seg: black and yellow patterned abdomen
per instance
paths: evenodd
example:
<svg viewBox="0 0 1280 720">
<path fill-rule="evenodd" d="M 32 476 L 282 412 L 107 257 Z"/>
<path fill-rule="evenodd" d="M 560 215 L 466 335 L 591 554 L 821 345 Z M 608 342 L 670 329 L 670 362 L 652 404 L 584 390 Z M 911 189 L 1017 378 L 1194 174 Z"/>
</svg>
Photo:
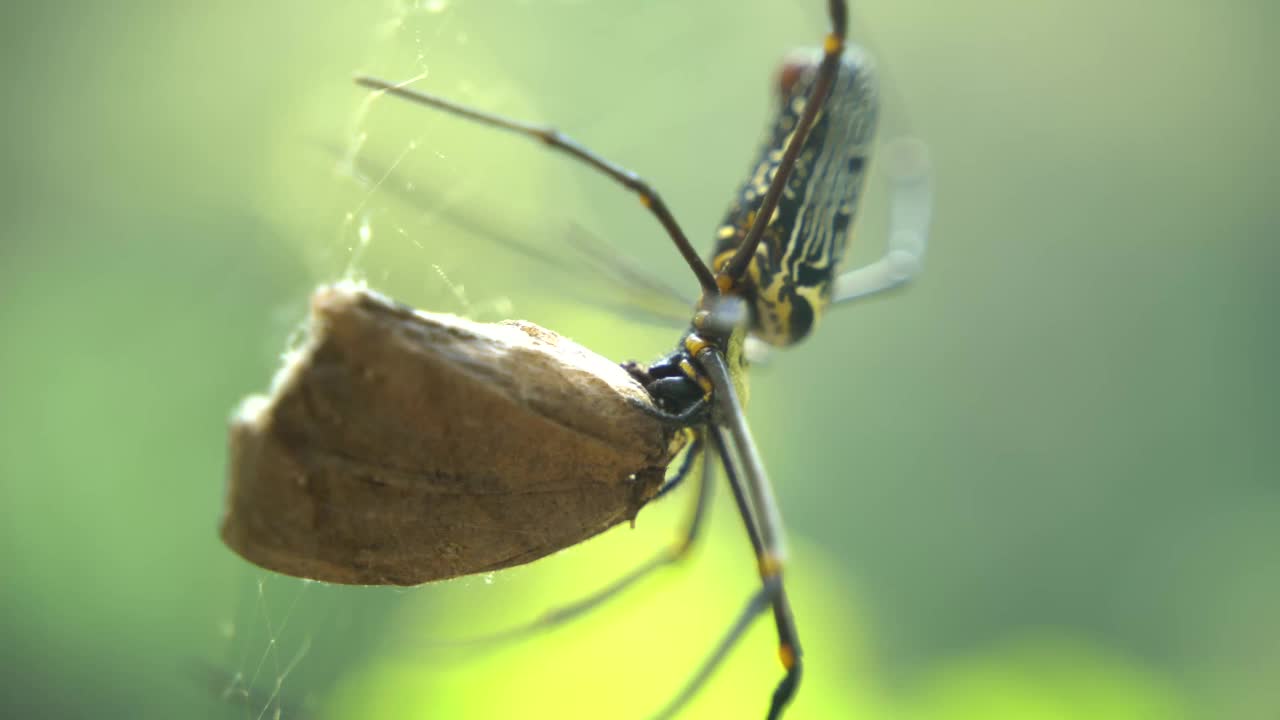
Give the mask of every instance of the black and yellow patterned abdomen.
<svg viewBox="0 0 1280 720">
<path fill-rule="evenodd" d="M 838 75 L 797 158 L 797 162 L 739 290 L 753 308 L 752 334 L 771 345 L 786 346 L 801 340 L 812 330 L 830 299 L 833 282 L 842 264 L 863 186 L 877 119 L 876 85 L 865 55 L 854 47 L 845 51 Z M 743 241 L 799 118 L 813 84 L 822 53 L 816 51 L 788 58 L 779 74 L 780 106 L 748 179 L 744 182 L 718 231 L 712 266 L 718 271 Z"/>
</svg>

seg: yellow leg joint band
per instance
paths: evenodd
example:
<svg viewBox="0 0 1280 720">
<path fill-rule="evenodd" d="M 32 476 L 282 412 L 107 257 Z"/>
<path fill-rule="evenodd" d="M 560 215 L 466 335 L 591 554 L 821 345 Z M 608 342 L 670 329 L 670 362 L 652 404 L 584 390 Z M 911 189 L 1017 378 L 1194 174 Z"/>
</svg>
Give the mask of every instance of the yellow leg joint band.
<svg viewBox="0 0 1280 720">
<path fill-rule="evenodd" d="M 695 357 L 710 344 L 695 334 L 691 334 L 686 337 L 684 344 L 686 349 L 690 355 Z"/>
<path fill-rule="evenodd" d="M 781 560 L 775 555 L 771 553 L 765 553 L 760 557 L 759 564 L 759 569 L 761 577 L 765 579 L 775 577 L 781 574 L 783 566 Z"/>
<path fill-rule="evenodd" d="M 714 389 L 712 382 L 707 377 L 699 375 L 697 381 L 704 394 L 704 398 L 710 398 Z"/>
<path fill-rule="evenodd" d="M 779 644 L 779 656 L 782 666 L 787 670 L 791 670 L 795 665 L 796 657 L 794 648 L 789 644 Z"/>
</svg>

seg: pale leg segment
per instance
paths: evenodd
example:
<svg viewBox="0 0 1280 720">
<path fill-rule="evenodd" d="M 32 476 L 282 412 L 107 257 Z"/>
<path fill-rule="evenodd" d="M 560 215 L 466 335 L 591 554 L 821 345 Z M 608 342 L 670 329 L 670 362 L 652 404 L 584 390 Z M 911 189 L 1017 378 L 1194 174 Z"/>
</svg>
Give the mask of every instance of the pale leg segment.
<svg viewBox="0 0 1280 720">
<path fill-rule="evenodd" d="M 847 272 L 836 278 L 832 295 L 832 305 L 852 302 L 905 285 L 919 273 L 925 253 L 932 213 L 932 175 L 926 147 L 917 139 L 902 139 L 893 142 L 885 151 L 891 194 L 887 252 L 880 260 Z"/>
</svg>

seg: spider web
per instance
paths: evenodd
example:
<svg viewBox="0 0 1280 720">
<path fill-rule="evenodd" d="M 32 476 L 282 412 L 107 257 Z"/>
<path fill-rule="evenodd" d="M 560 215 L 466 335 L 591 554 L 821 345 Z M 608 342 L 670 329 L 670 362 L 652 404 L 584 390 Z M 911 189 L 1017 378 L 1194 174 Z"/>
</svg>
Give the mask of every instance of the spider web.
<svg viewBox="0 0 1280 720">
<path fill-rule="evenodd" d="M 276 579 L 263 575 L 253 585 L 253 599 L 247 603 L 252 617 L 237 620 L 228 620 L 221 629 L 225 640 L 239 647 L 240 653 L 231 676 L 222 681 L 218 694 L 227 704 L 242 709 L 245 718 L 297 718 L 309 716 L 302 706 L 305 701 L 285 694 L 285 685 L 293 671 L 306 659 L 311 647 L 310 633 L 297 643 L 291 655 L 287 656 L 281 648 L 298 605 L 310 583 L 295 583 L 287 609 L 279 610 L 269 606 L 266 587 Z"/>
</svg>

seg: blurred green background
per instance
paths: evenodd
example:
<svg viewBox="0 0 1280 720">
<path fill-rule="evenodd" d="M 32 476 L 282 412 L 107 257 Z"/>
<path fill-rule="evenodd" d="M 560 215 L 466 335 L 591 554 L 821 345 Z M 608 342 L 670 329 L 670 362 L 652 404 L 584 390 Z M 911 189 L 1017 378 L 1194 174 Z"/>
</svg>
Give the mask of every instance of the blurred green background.
<svg viewBox="0 0 1280 720">
<path fill-rule="evenodd" d="M 825 25 L 819 2 L 433 0 L 417 3 L 5 4 L 0 21 L 6 80 L 0 302 L 1 714 L 6 717 L 646 717 L 678 688 L 753 588 L 753 562 L 724 495 L 705 546 L 683 565 L 577 626 L 488 654 L 429 645 L 506 626 L 605 583 L 669 540 L 684 511 L 681 497 L 645 510 L 639 524 L 522 569 L 415 589 L 347 588 L 296 581 L 251 568 L 217 541 L 229 413 L 242 396 L 265 388 L 314 284 L 352 275 L 417 306 L 495 320 L 512 315 L 540 322 L 617 359 L 657 357 L 679 332 L 620 319 L 610 308 L 628 301 L 608 280 L 530 260 L 529 252 L 575 261 L 565 240 L 580 225 L 692 294 L 693 284 L 653 221 L 625 194 L 533 145 L 386 99 L 370 103 L 348 80 L 358 70 L 400 79 L 427 73 L 420 87 L 515 116 L 553 122 L 658 186 L 691 235 L 707 244 L 764 126 L 771 68 L 788 47 L 817 43 Z M 879 57 L 889 109 L 881 137 L 914 133 L 929 142 L 938 175 L 935 231 L 923 278 L 910 292 L 833 314 L 811 340 L 754 372 L 751 416 L 793 536 L 792 592 L 811 670 L 788 718 L 1280 718 L 1280 495 L 1277 290 L 1280 166 L 1275 3 L 954 2 L 866 1 L 855 4 L 854 35 Z M 771 625 L 760 622 L 686 716 L 759 717 L 778 673 Z M 873 182 L 852 261 L 872 259 L 882 246 L 885 196 Z"/>
</svg>

